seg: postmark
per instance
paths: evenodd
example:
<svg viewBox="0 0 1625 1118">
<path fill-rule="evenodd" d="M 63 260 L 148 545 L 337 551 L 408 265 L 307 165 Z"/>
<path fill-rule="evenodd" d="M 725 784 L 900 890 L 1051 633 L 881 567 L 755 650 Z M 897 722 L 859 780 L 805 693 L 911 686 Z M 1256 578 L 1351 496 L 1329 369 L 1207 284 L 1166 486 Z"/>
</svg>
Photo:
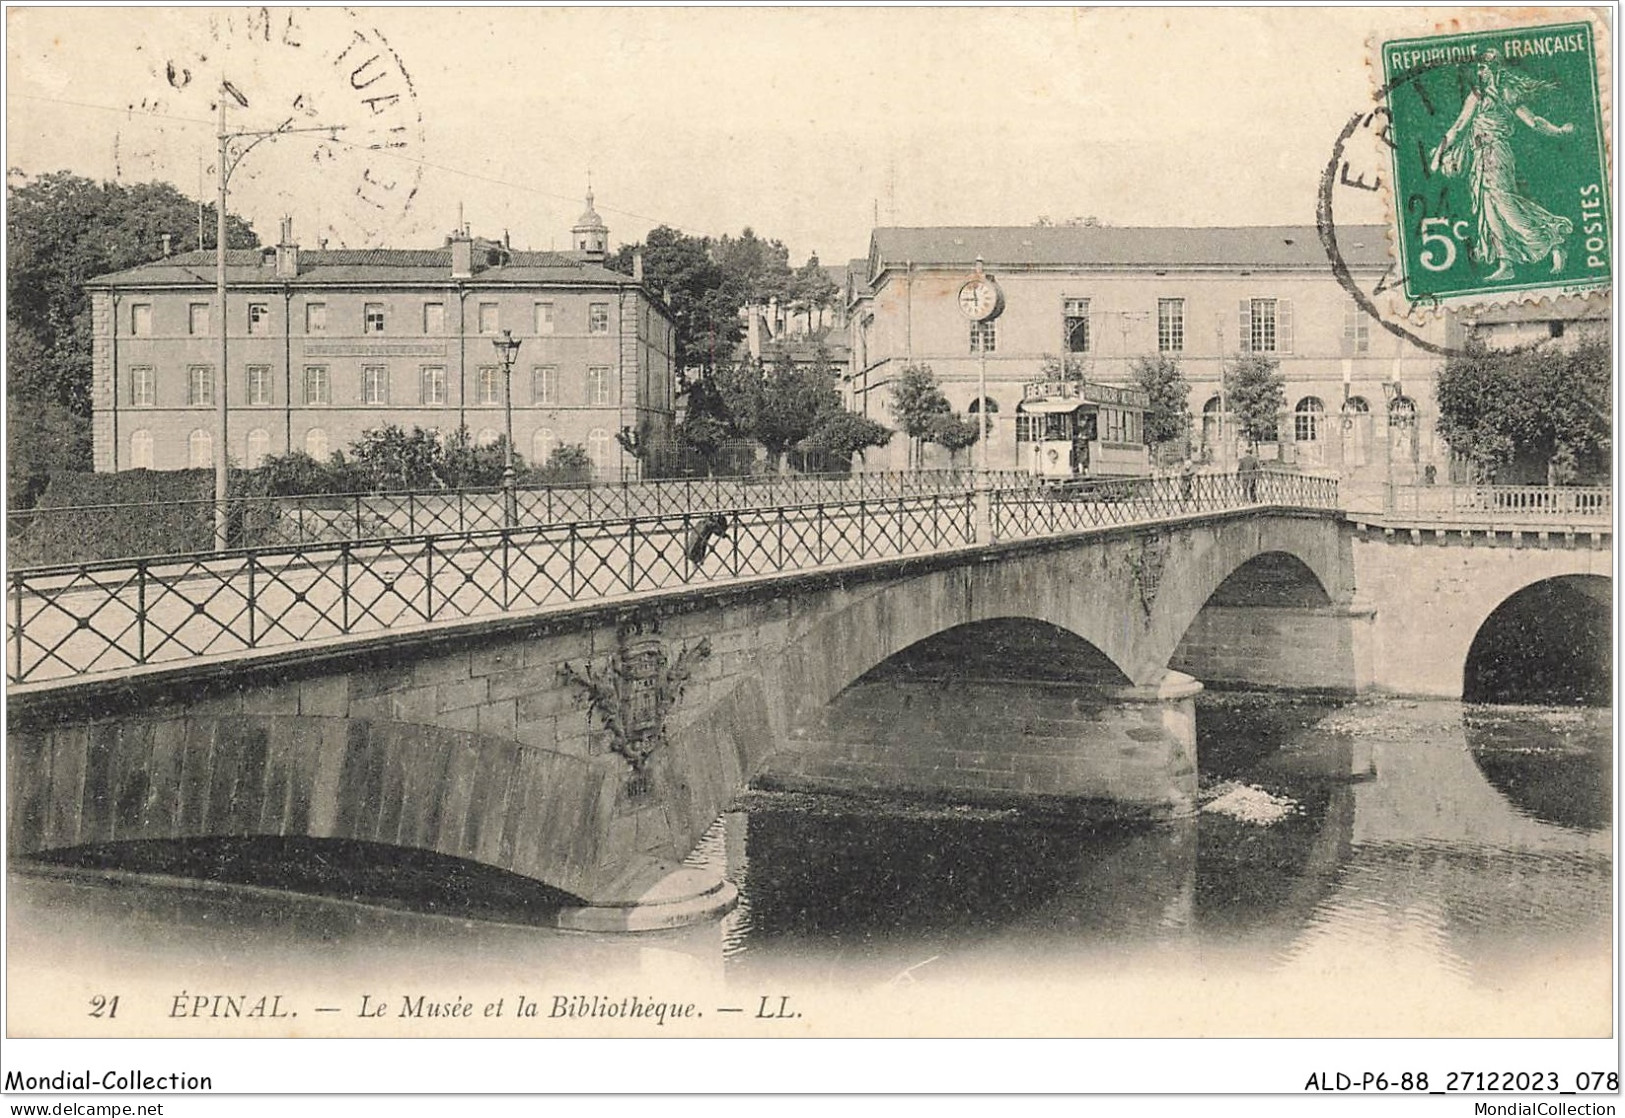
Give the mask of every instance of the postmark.
<svg viewBox="0 0 1625 1118">
<path fill-rule="evenodd" d="M 1600 236 L 1610 244 L 1599 254 L 1605 262 L 1612 256 L 1605 140 L 1609 106 L 1591 85 L 1597 115 L 1591 132 L 1601 159 L 1602 218 L 1581 219 L 1600 208 L 1578 205 L 1598 192 L 1576 195 L 1564 217 L 1575 229 L 1554 263 L 1548 248 L 1544 270 L 1524 264 L 1490 282 L 1498 265 L 1475 254 L 1477 229 L 1472 173 L 1453 179 L 1432 167 L 1433 157 L 1450 126 L 1460 117 L 1475 74 L 1463 70 L 1462 54 L 1447 47 L 1413 45 L 1445 38 L 1537 39 L 1532 24 L 1514 25 L 1501 21 L 1490 30 L 1461 31 L 1462 17 L 1446 35 L 1373 35 L 1368 43 L 1375 88 L 1371 99 L 1354 110 L 1334 140 L 1321 176 L 1316 210 L 1318 234 L 1334 275 L 1357 305 L 1382 328 L 1426 352 L 1447 357 L 1462 353 L 1463 341 L 1441 325 L 1440 312 L 1541 301 L 1555 320 L 1586 317 L 1605 298 L 1612 281 L 1605 267 L 1582 271 L 1573 255 Z M 1607 74 L 1606 44 L 1584 19 L 1564 18 L 1558 24 L 1583 24 L 1591 30 L 1591 73 Z M 1372 219 L 1379 217 L 1388 251 L 1382 266 L 1370 267 Z M 1399 61 L 1392 79 L 1382 77 L 1381 61 L 1390 46 Z M 1412 113 L 1404 129 L 1396 130 L 1396 104 L 1400 113 Z M 1406 189 L 1416 179 L 1432 184 L 1431 191 Z M 1401 219 L 1411 226 L 1410 242 L 1401 239 Z M 1466 281 L 1449 289 L 1439 277 Z M 1430 132 L 1418 125 L 1418 117 L 1433 122 Z M 1563 173 L 1576 178 L 1573 160 Z M 1574 137 L 1577 128 L 1550 139 Z M 1448 249 L 1439 242 L 1440 235 L 1452 239 Z M 1574 14 L 1553 9 L 1560 18 Z M 1554 276 L 1553 263 L 1564 265 Z"/>
<path fill-rule="evenodd" d="M 1594 28 L 1588 20 L 1383 40 L 1378 45 L 1384 95 L 1379 102 L 1389 128 L 1395 244 L 1406 297 L 1413 303 L 1497 301 L 1526 292 L 1569 295 L 1604 289 L 1611 283 L 1612 240 L 1608 173 Z"/>
<path fill-rule="evenodd" d="M 411 74 L 384 36 L 356 13 L 345 8 L 252 8 L 220 10 L 184 9 L 165 11 L 133 45 L 147 80 L 115 142 L 120 175 L 192 181 L 189 155 L 202 163 L 196 170 L 206 197 L 215 192 L 213 131 L 200 126 L 213 121 L 218 97 L 227 89 L 228 131 L 309 130 L 234 141 L 230 184 L 233 211 L 256 214 L 293 213 L 302 240 L 342 247 L 369 247 L 398 243 L 408 226 L 423 174 L 424 122 Z"/>
</svg>

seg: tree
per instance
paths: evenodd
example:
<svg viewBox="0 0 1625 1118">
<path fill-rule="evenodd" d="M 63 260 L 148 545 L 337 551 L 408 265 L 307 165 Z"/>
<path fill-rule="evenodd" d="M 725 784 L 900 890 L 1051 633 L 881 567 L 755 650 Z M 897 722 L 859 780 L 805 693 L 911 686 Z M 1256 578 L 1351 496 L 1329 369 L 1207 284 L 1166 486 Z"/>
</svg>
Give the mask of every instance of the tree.
<svg viewBox="0 0 1625 1118">
<path fill-rule="evenodd" d="M 546 463 L 525 473 L 524 479 L 528 484 L 557 485 L 579 484 L 591 479 L 593 472 L 593 464 L 585 448 L 578 444 L 561 444 L 553 449 Z"/>
<path fill-rule="evenodd" d="M 725 278 L 723 268 L 714 257 L 711 238 L 690 236 L 663 224 L 651 230 L 643 244 L 622 246 L 607 262 L 610 268 L 629 274 L 633 271 L 633 255 L 642 254 L 645 284 L 659 297 L 669 297 L 669 309 L 675 321 L 678 370 L 708 371 L 720 360 L 728 360 L 738 339 L 737 306 L 729 308 L 719 295 Z"/>
<path fill-rule="evenodd" d="M 1188 406 L 1189 388 L 1178 362 L 1163 354 L 1137 358 L 1132 369 L 1135 384 L 1148 395 L 1148 406 L 1144 420 L 1145 441 L 1150 444 L 1170 442 L 1181 439 L 1186 435 L 1191 421 Z"/>
<path fill-rule="evenodd" d="M 1277 362 L 1264 354 L 1243 354 L 1225 370 L 1225 387 L 1230 411 L 1235 417 L 1241 433 L 1254 450 L 1259 442 L 1273 442 L 1277 440 L 1279 417 L 1284 408 L 1284 379 Z"/>
<path fill-rule="evenodd" d="M 1439 407 L 1438 429 L 1453 451 L 1470 459 L 1483 477 L 1494 478 L 1520 462 L 1546 471 L 1549 480 L 1571 480 L 1579 474 L 1606 476 L 1612 449 L 1610 392 L 1611 346 L 1606 339 L 1588 340 L 1566 352 L 1539 348 L 1497 353 L 1475 343 L 1447 361 L 1434 386 Z"/>
<path fill-rule="evenodd" d="M 170 185 L 101 183 L 65 172 L 54 172 L 35 179 L 13 178 L 7 185 L 7 399 L 12 421 L 8 425 L 8 493 L 13 497 L 30 487 L 21 471 L 90 468 L 92 321 L 86 280 L 155 260 L 162 256 L 164 233 L 170 236 L 172 248 L 183 248 L 196 233 L 198 205 Z M 245 220 L 228 214 L 227 247 L 252 248 L 259 240 Z M 212 248 L 215 223 L 212 207 L 205 206 L 206 247 Z"/>
<path fill-rule="evenodd" d="M 973 421 L 948 412 L 934 415 L 929 419 L 926 440 L 937 444 L 949 451 L 951 461 L 957 461 L 958 452 L 976 443 L 980 435 L 979 425 Z"/>
<path fill-rule="evenodd" d="M 1069 353 L 1064 355 L 1044 354 L 1040 366 L 1041 379 L 1055 381 L 1083 382 L 1086 378 L 1086 368 L 1084 359 Z"/>
<path fill-rule="evenodd" d="M 408 434 L 399 425 L 389 424 L 379 428 L 367 430 L 351 446 L 351 455 L 357 468 L 367 476 L 369 490 L 402 490 L 430 488 L 443 483 L 444 451 L 438 438 L 432 433 L 417 426 Z"/>
<path fill-rule="evenodd" d="M 483 447 L 475 443 L 466 425 L 461 425 L 442 445 L 443 453 L 439 470 L 442 483 L 449 488 L 484 488 L 495 487 L 501 483 L 506 464 L 506 437 L 500 435 L 495 442 Z M 525 468 L 517 453 L 514 457 L 516 471 Z"/>
<path fill-rule="evenodd" d="M 789 264 L 788 249 L 779 241 L 762 239 L 747 226 L 737 238 L 724 235 L 716 244 L 715 257 L 724 274 L 723 290 L 736 311 L 747 303 L 765 303 L 775 299 L 788 302 L 792 274 Z"/>
<path fill-rule="evenodd" d="M 900 430 L 913 441 L 913 456 L 917 461 L 919 444 L 931 436 L 933 418 L 950 413 L 950 405 L 938 385 L 932 369 L 927 365 L 911 363 L 905 366 L 897 379 L 892 385 L 892 411 Z"/>
<path fill-rule="evenodd" d="M 807 311 L 810 322 L 816 321 L 822 311 L 835 304 L 840 295 L 840 287 L 827 275 L 815 251 L 803 266 L 793 273 L 788 286 L 791 307 Z"/>
<path fill-rule="evenodd" d="M 814 431 L 797 446 L 804 454 L 820 456 L 829 461 L 850 468 L 851 457 L 856 453 L 869 447 L 885 446 L 893 434 L 892 430 L 867 417 L 842 409 L 825 416 Z"/>
<path fill-rule="evenodd" d="M 663 225 L 651 230 L 643 244 L 622 246 L 608 261 L 609 267 L 630 274 L 634 256 L 642 253 L 645 284 L 659 295 L 670 294 L 670 310 L 676 322 L 679 368 L 690 383 L 732 360 L 743 333 L 738 311 L 749 302 L 788 301 L 792 277 L 787 249 L 780 241 L 763 239 L 748 227 L 737 237 L 695 237 Z"/>
</svg>

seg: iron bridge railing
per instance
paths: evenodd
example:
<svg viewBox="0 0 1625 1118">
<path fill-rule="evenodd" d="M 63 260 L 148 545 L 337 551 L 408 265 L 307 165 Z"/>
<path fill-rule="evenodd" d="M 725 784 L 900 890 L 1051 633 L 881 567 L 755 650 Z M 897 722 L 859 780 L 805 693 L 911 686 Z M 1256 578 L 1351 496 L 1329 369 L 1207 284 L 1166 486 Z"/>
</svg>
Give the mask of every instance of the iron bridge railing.
<svg viewBox="0 0 1625 1118">
<path fill-rule="evenodd" d="M 703 511 L 359 541 L 318 542 L 283 548 L 77 564 L 10 571 L 8 680 L 17 684 L 116 672 L 139 666 L 658 591 L 704 583 L 838 567 L 868 560 L 934 553 L 998 540 L 1161 521 L 1195 513 L 1269 505 L 1329 509 L 1336 505 L 1335 480 L 1265 473 L 1250 484 L 1223 476 L 1113 482 L 1039 491 L 1026 487 L 726 511 L 726 532 L 697 543 L 720 514 Z"/>
<path fill-rule="evenodd" d="M 515 493 L 515 526 L 534 526 L 712 510 L 877 500 L 1034 484 L 1030 475 L 1015 471 L 934 470 L 843 475 L 803 475 L 659 480 L 521 488 Z M 321 543 L 467 533 L 508 527 L 501 488 L 281 496 L 236 495 L 227 500 L 228 544 L 235 550 L 276 548 Z M 8 562 L 27 567 L 69 562 L 189 554 L 212 549 L 216 529 L 214 500 L 200 499 L 123 505 L 48 507 L 8 513 Z"/>
</svg>

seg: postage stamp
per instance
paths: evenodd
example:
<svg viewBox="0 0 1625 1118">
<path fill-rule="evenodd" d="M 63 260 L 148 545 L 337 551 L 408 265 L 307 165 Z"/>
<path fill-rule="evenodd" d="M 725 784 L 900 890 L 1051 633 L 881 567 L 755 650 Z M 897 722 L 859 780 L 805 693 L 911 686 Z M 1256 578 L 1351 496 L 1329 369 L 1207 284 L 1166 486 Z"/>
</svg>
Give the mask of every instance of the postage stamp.
<svg viewBox="0 0 1625 1118">
<path fill-rule="evenodd" d="M 1380 40 L 1381 109 L 1389 119 L 1396 262 L 1410 303 L 1425 305 L 1504 301 L 1602 290 L 1611 284 L 1612 237 L 1604 107 L 1594 23 L 1581 20 Z"/>
</svg>

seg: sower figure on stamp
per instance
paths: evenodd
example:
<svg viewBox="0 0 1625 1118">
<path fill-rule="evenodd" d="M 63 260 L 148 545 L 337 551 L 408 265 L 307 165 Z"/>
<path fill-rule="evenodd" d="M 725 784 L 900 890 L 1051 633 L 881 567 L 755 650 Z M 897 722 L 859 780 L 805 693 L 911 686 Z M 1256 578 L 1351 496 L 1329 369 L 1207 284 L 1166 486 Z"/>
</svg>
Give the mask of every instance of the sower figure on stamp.
<svg viewBox="0 0 1625 1118">
<path fill-rule="evenodd" d="M 691 564 L 698 567 L 710 552 L 712 539 L 726 535 L 730 527 L 730 522 L 725 513 L 713 513 L 703 518 L 691 528 L 687 536 L 685 549 Z"/>
<path fill-rule="evenodd" d="M 1573 224 L 1568 217 L 1553 214 L 1520 192 L 1511 144 L 1517 120 L 1543 136 L 1565 136 L 1574 133 L 1573 123 L 1556 125 L 1533 113 L 1524 102 L 1539 91 L 1555 88 L 1552 82 L 1531 78 L 1506 67 L 1496 49 L 1486 51 L 1476 69 L 1475 80 L 1456 119 L 1430 157 L 1430 169 L 1452 177 L 1468 173 L 1478 225 L 1473 255 L 1482 262 L 1497 264 L 1488 280 L 1510 279 L 1514 265 L 1535 263 L 1550 255 L 1553 275 L 1562 272 L 1564 261 L 1563 244 L 1573 232 Z"/>
</svg>

